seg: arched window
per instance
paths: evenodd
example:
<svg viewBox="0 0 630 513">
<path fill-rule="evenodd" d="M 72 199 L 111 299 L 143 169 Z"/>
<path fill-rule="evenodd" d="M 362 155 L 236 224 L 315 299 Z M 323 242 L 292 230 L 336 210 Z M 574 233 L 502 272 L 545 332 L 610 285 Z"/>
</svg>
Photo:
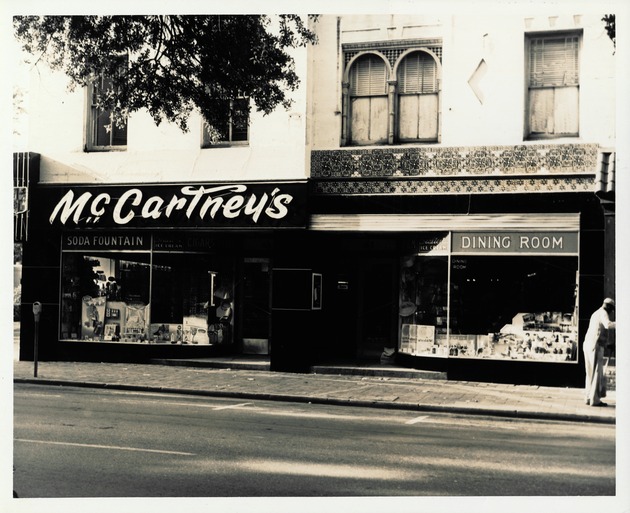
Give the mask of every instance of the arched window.
<svg viewBox="0 0 630 513">
<path fill-rule="evenodd" d="M 388 136 L 388 107 L 387 84 L 387 69 L 383 59 L 373 54 L 367 54 L 360 57 L 353 63 L 349 76 L 349 90 L 350 144 L 375 144 L 387 142 Z"/>
<path fill-rule="evenodd" d="M 408 54 L 401 62 L 397 70 L 398 92 L 398 140 L 402 142 L 409 141 L 437 141 L 438 137 L 439 91 L 439 81 L 437 63 L 429 53 L 419 51 Z"/>
</svg>

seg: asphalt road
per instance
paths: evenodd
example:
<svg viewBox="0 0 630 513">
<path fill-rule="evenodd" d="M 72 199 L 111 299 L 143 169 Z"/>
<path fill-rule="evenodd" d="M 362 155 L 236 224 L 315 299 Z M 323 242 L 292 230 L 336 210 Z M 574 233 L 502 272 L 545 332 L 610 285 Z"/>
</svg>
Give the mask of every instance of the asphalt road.
<svg viewBox="0 0 630 513">
<path fill-rule="evenodd" d="M 292 403 L 235 400 L 215 398 L 17 384 L 14 389 L 14 489 L 23 497 L 236 497 L 399 496 L 578 496 L 615 495 L 615 427 L 610 425 L 506 419 Z"/>
</svg>

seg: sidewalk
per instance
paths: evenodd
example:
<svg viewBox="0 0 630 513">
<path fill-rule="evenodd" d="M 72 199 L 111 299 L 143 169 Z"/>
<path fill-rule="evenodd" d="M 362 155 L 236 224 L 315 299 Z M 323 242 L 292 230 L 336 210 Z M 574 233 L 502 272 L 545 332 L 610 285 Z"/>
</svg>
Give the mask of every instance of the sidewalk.
<svg viewBox="0 0 630 513">
<path fill-rule="evenodd" d="M 301 374 L 270 372 L 264 362 L 242 362 L 232 359 L 211 359 L 192 361 L 156 361 L 152 364 L 61 362 L 38 362 L 38 377 L 34 378 L 34 363 L 14 361 L 14 382 L 178 393 L 245 399 L 273 400 L 439 412 L 461 413 L 507 417 L 589 422 L 616 424 L 616 395 L 613 390 L 606 399 L 608 407 L 589 407 L 584 404 L 582 389 L 514 385 L 457 381 L 447 381 L 426 373 L 410 374 L 408 369 L 333 368 L 315 368 L 312 374 Z"/>
</svg>

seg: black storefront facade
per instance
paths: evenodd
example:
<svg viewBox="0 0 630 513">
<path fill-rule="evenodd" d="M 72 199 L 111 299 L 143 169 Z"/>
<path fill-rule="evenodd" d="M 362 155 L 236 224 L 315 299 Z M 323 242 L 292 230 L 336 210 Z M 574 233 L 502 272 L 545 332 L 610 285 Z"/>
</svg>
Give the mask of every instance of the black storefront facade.
<svg viewBox="0 0 630 513">
<path fill-rule="evenodd" d="M 324 283 L 322 314 L 329 338 L 320 359 L 349 358 L 372 358 L 393 352 L 399 365 L 445 372 L 452 379 L 583 387 L 584 371 L 581 347 L 590 314 L 600 305 L 605 293 L 605 263 L 615 256 L 606 254 L 604 213 L 594 193 L 596 170 L 603 153 L 593 144 L 533 144 L 525 146 L 459 147 L 348 148 L 313 151 L 309 200 L 309 231 L 314 248 L 329 248 L 319 253 L 314 250 Z"/>
<path fill-rule="evenodd" d="M 525 146 L 445 148 L 346 149 L 312 152 L 310 180 L 283 182 L 152 184 L 31 184 L 29 192 L 29 238 L 24 244 L 20 359 L 33 359 L 33 301 L 44 303 L 38 332 L 40 359 L 112 361 L 146 361 L 152 358 L 185 358 L 232 354 L 268 355 L 272 370 L 306 372 L 315 364 L 377 362 L 385 355 L 398 365 L 445 372 L 450 379 L 582 387 L 584 373 L 581 346 L 590 313 L 598 307 L 605 293 L 607 252 L 604 212 L 594 192 L 600 149 L 593 144 L 540 144 Z"/>
<path fill-rule="evenodd" d="M 272 278 L 294 269 L 299 249 L 288 262 L 284 255 L 288 242 L 306 229 L 306 181 L 222 183 L 124 184 L 41 184 L 32 179 L 29 188 L 28 239 L 23 242 L 22 312 L 20 358 L 27 361 L 34 357 L 34 334 L 33 302 L 43 304 L 38 327 L 39 359 L 107 361 L 146 361 L 152 358 L 189 358 L 242 353 L 270 355 L 274 312 L 272 302 L 287 304 L 287 298 L 272 296 Z M 282 349 L 282 328 L 274 335 Z M 303 292 L 310 298 L 311 282 Z M 276 261 L 282 268 L 274 272 Z"/>
</svg>

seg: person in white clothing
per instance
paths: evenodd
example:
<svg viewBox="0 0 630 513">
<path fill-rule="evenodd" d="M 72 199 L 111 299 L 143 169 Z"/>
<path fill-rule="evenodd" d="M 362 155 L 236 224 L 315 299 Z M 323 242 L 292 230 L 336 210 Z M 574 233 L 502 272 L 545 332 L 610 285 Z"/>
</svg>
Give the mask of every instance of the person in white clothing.
<svg viewBox="0 0 630 513">
<path fill-rule="evenodd" d="M 604 351 L 607 339 L 607 331 L 616 328 L 616 323 L 610 320 L 610 314 L 615 310 L 615 301 L 606 297 L 601 307 L 592 314 L 590 319 L 589 326 L 584 339 L 583 349 L 585 360 L 585 365 L 586 377 L 585 384 L 586 404 L 593 406 L 608 406 L 600 399 L 606 395 L 606 388 L 603 371 L 604 359 Z"/>
</svg>

